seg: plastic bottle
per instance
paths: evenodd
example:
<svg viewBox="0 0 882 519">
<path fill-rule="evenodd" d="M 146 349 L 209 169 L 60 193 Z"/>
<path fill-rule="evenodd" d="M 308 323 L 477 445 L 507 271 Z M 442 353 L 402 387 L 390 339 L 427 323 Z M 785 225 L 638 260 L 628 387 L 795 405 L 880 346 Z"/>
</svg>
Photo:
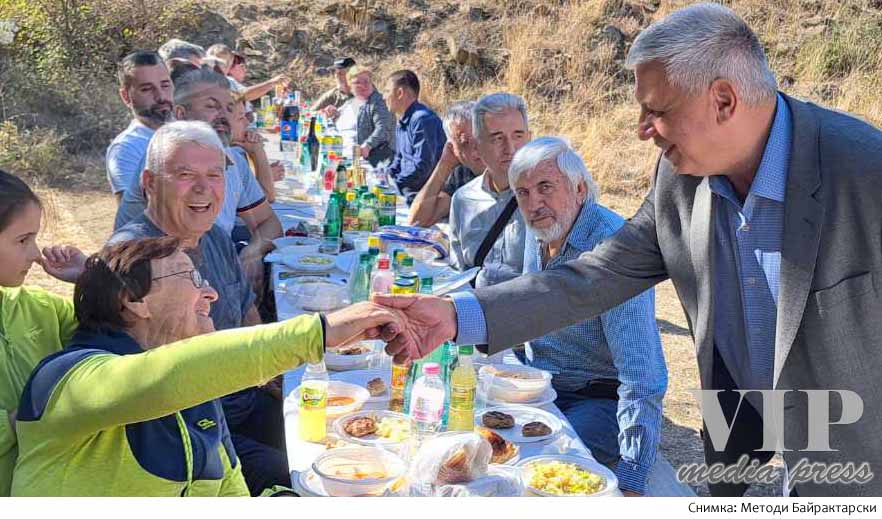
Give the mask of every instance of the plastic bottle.
<svg viewBox="0 0 882 519">
<path fill-rule="evenodd" d="M 417 440 L 421 441 L 437 433 L 441 426 L 444 403 L 445 391 L 443 382 L 440 377 L 440 366 L 436 363 L 425 363 L 422 368 L 423 375 L 414 384 L 411 395 L 410 414 L 414 420 Z"/>
<path fill-rule="evenodd" d="M 377 293 L 384 294 L 389 293 L 395 277 L 390 268 L 390 259 L 386 256 L 381 256 L 378 260 L 377 269 L 371 273 L 371 294 Z"/>
<path fill-rule="evenodd" d="M 352 303 L 367 301 L 369 298 L 371 290 L 371 255 L 366 253 L 359 256 L 359 263 L 351 280 L 349 285 L 350 291 L 350 299 Z"/>
<path fill-rule="evenodd" d="M 326 437 L 326 413 L 329 379 L 325 364 L 322 360 L 319 364 L 308 364 L 301 381 L 298 423 L 299 427 L 299 436 L 303 441 L 320 442 Z"/>
<path fill-rule="evenodd" d="M 449 414 L 447 424 L 448 431 L 472 431 L 474 427 L 475 399 L 477 383 L 477 376 L 472 361 L 472 356 L 474 352 L 474 347 L 469 345 L 461 345 L 458 351 L 458 363 L 450 378 L 450 393 Z"/>
<path fill-rule="evenodd" d="M 294 98 L 294 94 L 288 94 L 282 113 L 282 118 L 280 122 L 280 151 L 285 152 L 289 152 L 294 151 L 298 142 L 299 118 L 299 108 L 295 102 Z"/>
<path fill-rule="evenodd" d="M 340 244 L 342 233 L 342 222 L 340 216 L 340 203 L 337 193 L 332 193 L 329 199 L 328 205 L 323 226 L 323 237 L 322 250 L 327 254 L 335 254 L 339 253 Z"/>
<path fill-rule="evenodd" d="M 379 222 L 376 198 L 373 194 L 369 193 L 364 195 L 361 202 L 361 206 L 359 210 L 359 230 L 364 231 L 375 232 L 379 226 Z"/>
<path fill-rule="evenodd" d="M 433 276 L 423 276 L 420 278 L 419 291 L 420 294 L 433 295 Z"/>
<path fill-rule="evenodd" d="M 348 191 L 346 194 L 346 206 L 344 212 L 344 223 L 343 221 L 344 230 L 349 231 L 354 231 L 358 230 L 358 214 L 359 208 L 356 199 L 356 195 L 354 191 Z"/>
</svg>

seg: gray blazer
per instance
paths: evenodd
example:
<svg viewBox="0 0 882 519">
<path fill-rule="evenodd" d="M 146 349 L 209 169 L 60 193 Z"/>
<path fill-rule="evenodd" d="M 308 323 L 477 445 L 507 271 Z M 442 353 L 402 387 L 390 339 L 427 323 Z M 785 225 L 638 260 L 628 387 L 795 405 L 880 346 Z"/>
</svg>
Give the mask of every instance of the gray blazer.
<svg viewBox="0 0 882 519">
<path fill-rule="evenodd" d="M 864 485 L 831 485 L 809 483 L 796 486 L 800 496 L 827 495 L 882 495 L 882 222 L 882 131 L 850 116 L 784 96 L 793 114 L 793 145 L 786 194 L 773 384 L 776 389 L 846 389 L 856 392 L 864 401 L 863 417 L 854 424 L 830 426 L 830 445 L 839 452 L 784 452 L 785 461 L 792 468 L 802 457 L 811 462 L 868 462 L 876 478 Z M 475 291 L 487 319 L 490 353 L 596 316 L 666 279 L 672 280 L 684 310 L 696 347 L 702 388 L 711 389 L 713 368 L 713 314 L 712 195 L 706 178 L 673 174 L 670 164 L 662 158 L 657 165 L 653 185 L 639 210 L 616 235 L 566 266 Z M 784 413 L 785 447 L 793 449 L 806 448 L 809 424 L 804 394 L 788 393 Z M 841 417 L 839 398 L 831 398 L 830 422 Z"/>
<path fill-rule="evenodd" d="M 394 146 L 395 136 L 395 116 L 389 111 L 381 94 L 375 90 L 360 109 L 357 118 L 357 132 L 356 141 L 359 145 L 366 144 L 372 148 L 368 156 L 368 160 L 373 167 L 385 160 L 391 160 L 395 152 Z"/>
</svg>

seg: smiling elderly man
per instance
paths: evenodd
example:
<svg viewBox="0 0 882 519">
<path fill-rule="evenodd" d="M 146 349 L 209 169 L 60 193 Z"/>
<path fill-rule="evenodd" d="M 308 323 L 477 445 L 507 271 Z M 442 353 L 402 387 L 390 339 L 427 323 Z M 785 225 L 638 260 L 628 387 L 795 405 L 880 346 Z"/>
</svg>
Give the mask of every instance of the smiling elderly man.
<svg viewBox="0 0 882 519">
<path fill-rule="evenodd" d="M 655 320 L 654 291 L 650 289 L 592 319 L 586 320 L 528 342 L 524 353 L 515 351 L 522 362 L 552 373 L 552 383 L 558 394 L 555 402 L 597 460 L 615 469 L 622 492 L 645 495 L 649 472 L 655 461 L 661 435 L 662 403 L 667 384 L 667 372 L 658 329 Z M 622 218 L 597 202 L 598 192 L 590 173 L 579 156 L 561 138 L 546 137 L 533 140 L 517 152 L 509 170 L 509 178 L 528 229 L 525 245 L 524 272 L 531 273 L 554 269 L 590 250 L 617 231 L 625 223 Z"/>
<path fill-rule="evenodd" d="M 178 120 L 204 121 L 212 126 L 227 150 L 230 160 L 225 171 L 225 196 L 219 201 L 220 209 L 215 223 L 231 237 L 237 216 L 244 221 L 251 235 L 248 246 L 240 251 L 240 258 L 253 287 L 260 288 L 263 274 L 263 256 L 273 248 L 272 240 L 282 235 L 282 228 L 250 166 L 244 150 L 239 146 L 231 146 L 233 119 L 236 108 L 230 92 L 228 80 L 220 74 L 207 69 L 200 69 L 185 73 L 175 80 L 175 113 Z M 146 190 L 141 176 L 135 176 L 127 190 L 117 213 L 114 228 L 118 229 L 143 213 L 146 203 Z M 265 160 L 257 160 L 256 164 L 262 171 L 269 167 Z M 154 196 L 163 196 L 163 192 L 159 190 Z"/>
<path fill-rule="evenodd" d="M 139 238 L 169 235 L 178 238 L 183 246 L 198 250 L 201 261 L 198 267 L 203 276 L 218 292 L 218 300 L 211 307 L 211 316 L 217 329 L 221 330 L 259 324 L 261 320 L 254 305 L 255 298 L 238 258 L 235 247 L 227 232 L 215 224 L 225 196 L 225 149 L 216 131 L 204 122 L 179 121 L 164 125 L 154 136 L 148 149 L 147 166 L 142 176 L 149 204 L 144 212 L 112 235 L 110 242 L 114 243 Z M 289 481 L 283 434 L 281 403 L 266 391 L 250 388 L 223 398 L 224 409 L 249 488 L 255 491 L 277 484 L 288 485 Z"/>
<path fill-rule="evenodd" d="M 882 495 L 882 476 L 866 481 L 806 479 L 796 468 L 821 469 L 834 477 L 845 464 L 866 465 L 876 475 L 882 471 L 882 387 L 878 382 L 882 367 L 882 290 L 882 132 L 865 121 L 780 94 L 760 41 L 746 23 L 731 10 L 718 4 L 697 4 L 671 13 L 641 33 L 630 48 L 627 65 L 635 69 L 639 139 L 652 139 L 661 150 L 651 189 L 637 213 L 603 244 L 562 266 L 449 299 L 381 297 L 377 300 L 406 309 L 411 325 L 386 348 L 393 354 L 419 356 L 450 338 L 493 352 L 601 314 L 668 278 L 674 283 L 695 342 L 701 386 L 705 396 L 705 461 L 734 467 L 742 455 L 761 464 L 781 450 L 797 494 L 803 497 L 825 495 Z M 709 485 L 712 495 L 742 495 L 751 482 L 733 480 Z M 775 390 L 782 399 L 775 408 L 763 408 L 760 391 Z M 829 447 L 816 439 L 828 433 Z M 853 405 L 845 414 L 845 394 Z M 773 433 L 767 444 L 763 428 Z"/>
</svg>

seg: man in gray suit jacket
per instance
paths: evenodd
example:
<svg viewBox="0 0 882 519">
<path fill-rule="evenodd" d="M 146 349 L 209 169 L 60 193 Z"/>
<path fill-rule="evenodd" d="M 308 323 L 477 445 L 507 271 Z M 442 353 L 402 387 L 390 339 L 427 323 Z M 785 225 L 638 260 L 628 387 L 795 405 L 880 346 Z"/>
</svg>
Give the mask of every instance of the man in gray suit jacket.
<svg viewBox="0 0 882 519">
<path fill-rule="evenodd" d="M 723 391 L 719 403 L 732 432 L 724 449 L 707 439 L 711 415 L 704 410 L 706 462 L 731 464 L 743 454 L 764 463 L 774 453 L 763 444 L 762 427 L 783 431 L 784 458 L 792 477 L 799 474 L 800 459 L 817 464 L 852 463 L 876 474 L 882 467 L 882 297 L 882 132 L 860 120 L 779 94 L 758 38 L 729 8 L 701 3 L 678 11 L 648 28 L 635 41 L 627 61 L 636 71 L 636 97 L 641 106 L 639 138 L 652 140 L 662 149 L 651 189 L 639 210 L 615 236 L 565 266 L 445 299 L 429 297 L 379 297 L 378 302 L 402 309 L 408 324 L 386 330 L 387 351 L 398 356 L 421 356 L 445 339 L 481 344 L 489 354 L 599 314 L 660 282 L 671 278 L 682 304 L 696 346 L 702 390 L 787 390 L 782 405 L 764 410 L 756 392 L 743 401 L 737 392 Z M 795 478 L 797 495 L 882 495 L 882 476 L 857 485 Z M 811 400 L 827 390 L 856 394 L 864 408 L 835 395 L 828 401 Z M 710 485 L 714 495 L 741 495 L 746 484 Z M 829 424 L 829 449 L 818 448 L 817 433 Z"/>
</svg>

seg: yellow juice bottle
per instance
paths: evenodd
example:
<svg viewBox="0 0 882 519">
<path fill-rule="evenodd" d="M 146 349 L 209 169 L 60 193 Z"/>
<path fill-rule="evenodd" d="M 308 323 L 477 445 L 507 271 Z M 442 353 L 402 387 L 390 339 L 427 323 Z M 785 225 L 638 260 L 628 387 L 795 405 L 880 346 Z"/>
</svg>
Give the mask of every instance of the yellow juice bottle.
<svg viewBox="0 0 882 519">
<path fill-rule="evenodd" d="M 477 376 L 472 361 L 474 346 L 464 345 L 458 347 L 458 363 L 450 377 L 450 389 L 449 410 L 447 426 L 448 431 L 472 431 L 474 427 L 474 417 Z"/>
<path fill-rule="evenodd" d="M 298 418 L 300 439 L 311 442 L 318 442 L 324 440 L 326 436 L 326 413 L 329 378 L 323 361 L 318 364 L 308 364 L 300 386 L 299 414 Z"/>
</svg>

